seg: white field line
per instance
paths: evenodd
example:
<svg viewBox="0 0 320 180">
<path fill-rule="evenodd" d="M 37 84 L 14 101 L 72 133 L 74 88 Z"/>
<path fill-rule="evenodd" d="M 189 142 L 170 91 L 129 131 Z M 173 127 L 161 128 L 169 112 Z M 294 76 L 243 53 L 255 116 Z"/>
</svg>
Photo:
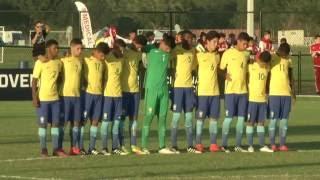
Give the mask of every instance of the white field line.
<svg viewBox="0 0 320 180">
<path fill-rule="evenodd" d="M 320 96 L 318 95 L 297 95 L 297 97 L 310 98 L 320 98 Z"/>
<path fill-rule="evenodd" d="M 4 175 L 0 175 L 0 179 L 17 179 L 32 180 L 60 180 L 62 179 L 52 178 L 46 178 L 32 177 L 16 176 Z"/>
</svg>

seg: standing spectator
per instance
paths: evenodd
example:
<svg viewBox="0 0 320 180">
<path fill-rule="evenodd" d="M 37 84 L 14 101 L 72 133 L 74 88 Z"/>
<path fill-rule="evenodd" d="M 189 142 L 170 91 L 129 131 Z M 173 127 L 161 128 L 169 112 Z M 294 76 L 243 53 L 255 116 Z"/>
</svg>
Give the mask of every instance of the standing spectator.
<svg viewBox="0 0 320 180">
<path fill-rule="evenodd" d="M 150 31 L 148 31 L 147 33 L 146 31 L 147 44 L 149 45 L 150 44 L 154 44 L 155 42 L 155 36 L 154 32 Z"/>
<path fill-rule="evenodd" d="M 220 58 L 224 52 L 228 49 L 228 44 L 226 40 L 226 35 L 224 33 L 220 33 L 219 35 L 218 46 L 218 53 L 220 54 Z"/>
<path fill-rule="evenodd" d="M 271 37 L 271 32 L 269 31 L 265 31 L 264 34 L 263 38 L 260 40 L 259 45 L 260 52 L 266 51 L 273 52 L 274 50 L 274 48 L 272 44 Z"/>
<path fill-rule="evenodd" d="M 39 56 L 44 56 L 45 52 L 45 40 L 50 30 L 50 29 L 48 25 L 43 23 L 40 21 L 36 21 L 34 25 L 34 32 L 31 33 L 31 41 L 33 46 L 32 55 L 34 60 L 36 60 L 40 58 Z"/>
<path fill-rule="evenodd" d="M 235 46 L 237 42 L 236 37 L 234 33 L 230 33 L 228 36 L 227 42 L 228 46 L 228 48 L 234 47 Z"/>
<path fill-rule="evenodd" d="M 201 32 L 200 37 L 197 42 L 197 46 L 196 47 L 197 52 L 205 52 L 206 35 L 206 34 L 205 32 Z"/>
<path fill-rule="evenodd" d="M 310 47 L 310 52 L 313 59 L 314 66 L 315 80 L 316 93 L 320 95 L 320 34 L 317 34 L 315 37 L 315 42 Z"/>
</svg>

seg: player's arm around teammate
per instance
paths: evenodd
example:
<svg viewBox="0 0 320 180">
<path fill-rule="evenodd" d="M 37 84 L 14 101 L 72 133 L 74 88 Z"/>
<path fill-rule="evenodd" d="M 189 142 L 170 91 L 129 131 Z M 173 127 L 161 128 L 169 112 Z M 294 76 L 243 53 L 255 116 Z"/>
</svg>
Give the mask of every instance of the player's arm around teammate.
<svg viewBox="0 0 320 180">
<path fill-rule="evenodd" d="M 204 121 L 207 117 L 209 120 L 210 148 L 209 148 L 212 153 L 220 150 L 217 144 L 217 134 L 218 130 L 217 123 L 220 113 L 220 96 L 218 80 L 217 75 L 217 71 L 219 66 L 220 60 L 220 56 L 217 50 L 219 37 L 219 33 L 215 31 L 211 31 L 206 34 L 205 48 L 205 52 L 197 52 L 198 74 L 198 80 L 197 97 L 198 99 L 196 115 L 196 149 L 200 152 L 204 152 L 204 147 L 201 140 L 202 132 Z"/>
<path fill-rule="evenodd" d="M 220 69 L 224 70 L 227 69 L 227 72 L 225 84 L 225 106 L 226 110 L 225 114 L 225 118 L 223 122 L 222 133 L 222 146 L 221 150 L 227 152 L 231 152 L 227 147 L 228 143 L 227 142 L 229 130 L 233 117 L 237 117 L 236 132 L 236 145 L 234 149 L 237 152 L 247 152 L 241 146 L 245 118 L 247 113 L 248 94 L 247 87 L 247 80 L 248 56 L 245 54 L 249 39 L 249 35 L 245 32 L 241 32 L 238 36 L 237 43 L 235 47 L 227 50 L 223 55 L 221 60 Z"/>
<path fill-rule="evenodd" d="M 85 100 L 84 117 L 85 121 L 90 121 L 90 131 L 89 148 L 88 153 L 94 155 L 98 155 L 99 153 L 95 147 L 97 135 L 98 128 L 98 124 L 101 118 L 102 107 L 103 97 L 103 83 L 105 67 L 105 57 L 109 52 L 109 46 L 105 43 L 99 43 L 92 52 L 92 56 L 85 58 L 84 65 L 84 74 L 85 72 L 84 78 L 86 82 L 85 93 Z"/>
<path fill-rule="evenodd" d="M 39 127 L 38 131 L 40 142 L 41 156 L 45 157 L 48 156 L 48 152 L 46 142 L 46 134 L 47 124 L 51 125 L 51 135 L 52 139 L 53 155 L 65 157 L 66 155 L 62 149 L 59 149 L 59 128 L 61 124 L 60 119 L 60 107 L 58 89 L 58 80 L 61 72 L 62 66 L 61 61 L 57 59 L 58 53 L 58 42 L 55 40 L 48 40 L 46 43 L 46 52 L 45 57 L 40 60 L 36 61 L 33 71 L 32 88 L 32 92 L 33 104 L 37 109 L 38 119 L 38 123 Z"/>
</svg>

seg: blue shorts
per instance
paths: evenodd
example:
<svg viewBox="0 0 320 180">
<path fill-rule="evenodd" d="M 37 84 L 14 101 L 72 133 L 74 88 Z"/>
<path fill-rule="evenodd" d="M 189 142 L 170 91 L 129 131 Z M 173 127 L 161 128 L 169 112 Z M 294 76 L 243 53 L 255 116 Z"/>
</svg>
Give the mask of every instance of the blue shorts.
<svg viewBox="0 0 320 180">
<path fill-rule="evenodd" d="M 192 112 L 193 110 L 194 105 L 195 101 L 195 97 L 194 93 L 193 88 L 174 88 L 173 91 L 173 106 L 172 108 L 173 112 L 183 112 L 181 111 L 188 112 Z"/>
<path fill-rule="evenodd" d="M 249 100 L 248 111 L 248 117 L 247 117 L 249 122 L 253 123 L 264 122 L 266 120 L 267 116 L 267 103 L 259 102 L 250 102 Z"/>
<path fill-rule="evenodd" d="M 103 96 L 101 95 L 96 95 L 88 93 L 86 93 L 85 96 L 85 104 L 84 115 L 84 119 L 95 120 L 100 120 L 101 116 L 102 108 Z"/>
<path fill-rule="evenodd" d="M 41 107 L 37 108 L 38 120 L 38 124 L 41 126 L 47 126 L 48 122 L 50 124 L 60 125 L 61 124 L 60 111 L 60 104 L 59 100 L 55 101 L 42 101 L 40 102 L 40 106 Z"/>
<path fill-rule="evenodd" d="M 225 94 L 225 105 L 226 117 L 231 118 L 238 116 L 246 117 L 247 111 L 248 99 L 248 95 L 246 94 Z"/>
<path fill-rule="evenodd" d="M 198 119 L 203 119 L 208 117 L 211 118 L 218 119 L 220 115 L 220 96 L 198 96 L 198 99 L 196 117 Z"/>
<path fill-rule="evenodd" d="M 76 121 L 80 121 L 81 119 L 82 110 L 81 109 L 81 102 L 80 97 L 61 97 L 60 102 L 61 100 L 61 109 L 63 116 L 63 120 L 66 121 L 72 121 L 70 122 Z"/>
<path fill-rule="evenodd" d="M 269 118 L 274 119 L 287 119 L 289 118 L 289 114 L 291 110 L 291 96 L 269 96 L 269 112 L 270 110 Z"/>
<path fill-rule="evenodd" d="M 122 97 L 110 97 L 106 96 L 104 97 L 103 114 L 103 120 L 106 121 L 112 121 L 116 119 L 121 119 L 122 113 Z"/>
<path fill-rule="evenodd" d="M 125 92 L 123 94 L 122 101 L 123 115 L 126 116 L 133 117 L 137 117 L 139 112 L 139 108 L 140 94 L 139 92 L 135 93 Z"/>
</svg>

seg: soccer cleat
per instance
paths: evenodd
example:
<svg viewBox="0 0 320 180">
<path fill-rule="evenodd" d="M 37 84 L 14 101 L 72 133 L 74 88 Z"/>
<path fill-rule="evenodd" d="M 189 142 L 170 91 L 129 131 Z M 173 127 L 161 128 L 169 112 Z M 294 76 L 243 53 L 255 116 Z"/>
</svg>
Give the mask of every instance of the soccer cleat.
<svg viewBox="0 0 320 180">
<path fill-rule="evenodd" d="M 289 151 L 288 147 L 285 145 L 283 145 L 279 147 L 279 151 L 285 152 Z"/>
<path fill-rule="evenodd" d="M 248 148 L 248 152 L 251 153 L 253 153 L 255 151 L 253 146 L 249 146 Z"/>
<path fill-rule="evenodd" d="M 189 147 L 188 149 L 187 147 L 187 151 L 188 153 L 199 154 L 203 154 L 201 153 L 203 152 L 199 151 L 193 147 Z"/>
<path fill-rule="evenodd" d="M 41 151 L 41 155 L 40 153 L 41 157 L 45 158 L 49 156 L 48 154 L 48 150 L 46 149 L 42 149 Z"/>
<path fill-rule="evenodd" d="M 145 148 L 143 149 L 142 150 L 140 155 L 147 155 L 151 154 L 149 150 Z"/>
<path fill-rule="evenodd" d="M 176 154 L 180 154 L 180 152 L 177 147 L 172 147 L 170 150 L 174 152 Z"/>
<path fill-rule="evenodd" d="M 80 155 L 81 153 L 79 148 L 74 147 L 73 146 L 70 150 L 69 154 L 72 155 Z"/>
<path fill-rule="evenodd" d="M 64 151 L 63 149 L 57 149 L 59 150 L 55 150 L 53 153 L 53 156 L 64 157 L 68 157 L 68 156 Z"/>
<path fill-rule="evenodd" d="M 223 146 L 219 149 L 222 151 L 226 153 L 230 153 L 231 152 L 227 147 L 223 147 Z"/>
<path fill-rule="evenodd" d="M 80 149 L 80 155 L 88 155 L 88 154 L 85 149 Z"/>
<path fill-rule="evenodd" d="M 121 151 L 123 150 L 118 149 L 114 149 L 112 152 L 112 154 L 117 155 L 128 155 L 128 153 Z"/>
<path fill-rule="evenodd" d="M 197 144 L 195 147 L 197 151 L 204 152 L 204 148 L 203 144 Z"/>
<path fill-rule="evenodd" d="M 88 153 L 90 155 L 99 155 L 100 153 L 95 149 L 91 149 L 93 150 L 89 150 Z"/>
<path fill-rule="evenodd" d="M 220 147 L 216 144 L 211 144 L 209 150 L 212 152 L 216 152 L 220 151 Z"/>
<path fill-rule="evenodd" d="M 133 145 L 131 147 L 131 152 L 139 155 L 140 154 L 142 153 L 141 149 L 137 146 Z"/>
<path fill-rule="evenodd" d="M 168 148 L 163 148 L 159 150 L 158 153 L 161 154 L 175 154 L 177 153 Z"/>
<path fill-rule="evenodd" d="M 109 149 L 104 149 L 99 153 L 105 156 L 110 156 L 112 154 L 107 150 Z"/>
<path fill-rule="evenodd" d="M 130 153 L 125 146 L 121 146 L 121 151 L 128 154 Z"/>
<path fill-rule="evenodd" d="M 279 150 L 278 149 L 276 145 L 271 145 L 271 149 L 275 152 Z"/>
<path fill-rule="evenodd" d="M 275 152 L 267 146 L 264 146 L 260 148 L 260 152 Z"/>
<path fill-rule="evenodd" d="M 235 152 L 248 152 L 248 151 L 239 146 L 236 146 L 234 149 Z"/>
</svg>

